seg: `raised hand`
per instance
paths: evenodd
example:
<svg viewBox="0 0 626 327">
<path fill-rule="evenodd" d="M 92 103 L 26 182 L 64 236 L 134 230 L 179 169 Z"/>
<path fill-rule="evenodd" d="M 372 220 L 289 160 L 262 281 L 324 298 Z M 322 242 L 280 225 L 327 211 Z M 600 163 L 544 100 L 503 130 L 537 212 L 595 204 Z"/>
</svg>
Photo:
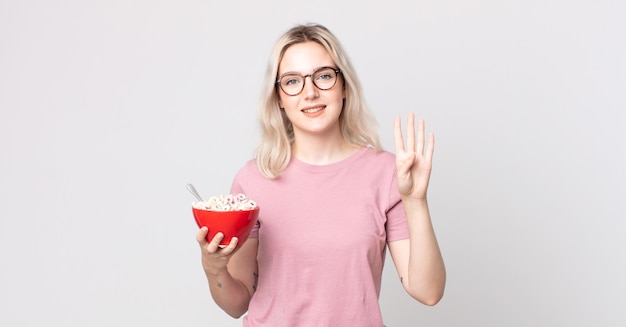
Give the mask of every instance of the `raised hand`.
<svg viewBox="0 0 626 327">
<path fill-rule="evenodd" d="M 414 113 L 409 113 L 407 125 L 407 131 L 406 144 L 404 143 L 400 116 L 396 117 L 394 127 L 394 139 L 395 147 L 398 188 L 402 197 L 425 201 L 432 167 L 432 159 L 434 151 L 434 134 L 429 132 L 428 144 L 425 149 L 425 140 L 424 121 L 419 119 L 418 126 L 417 140 L 416 137 L 414 123 Z"/>
</svg>

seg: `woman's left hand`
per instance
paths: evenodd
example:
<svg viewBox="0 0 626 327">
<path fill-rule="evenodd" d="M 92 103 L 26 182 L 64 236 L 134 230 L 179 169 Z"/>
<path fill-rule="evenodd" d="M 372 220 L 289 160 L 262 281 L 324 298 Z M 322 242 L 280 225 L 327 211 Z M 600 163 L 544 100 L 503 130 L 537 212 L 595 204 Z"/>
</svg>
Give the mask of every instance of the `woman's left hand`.
<svg viewBox="0 0 626 327">
<path fill-rule="evenodd" d="M 416 138 L 414 124 L 414 113 L 409 113 L 407 125 L 406 147 L 403 137 L 400 117 L 396 117 L 394 128 L 394 139 L 395 147 L 398 188 L 400 193 L 403 198 L 409 198 L 419 200 L 426 200 L 426 196 L 432 167 L 432 159 L 434 151 L 434 134 L 431 132 L 428 137 L 428 144 L 425 149 L 425 141 L 424 120 L 418 120 L 418 133 Z"/>
</svg>

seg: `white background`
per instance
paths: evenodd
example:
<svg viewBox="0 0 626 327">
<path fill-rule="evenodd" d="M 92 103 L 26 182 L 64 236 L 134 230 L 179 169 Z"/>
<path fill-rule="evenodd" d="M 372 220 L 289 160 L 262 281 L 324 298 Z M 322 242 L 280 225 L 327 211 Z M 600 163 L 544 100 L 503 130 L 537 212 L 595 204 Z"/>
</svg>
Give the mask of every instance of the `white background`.
<svg viewBox="0 0 626 327">
<path fill-rule="evenodd" d="M 0 326 L 241 326 L 212 303 L 201 267 L 186 183 L 191 182 L 206 196 L 228 192 L 233 174 L 253 155 L 258 138 L 256 105 L 270 50 L 280 34 L 297 22 L 324 23 L 339 37 L 353 60 L 379 124 L 384 147 L 392 152 L 392 118 L 414 111 L 437 136 L 435 163 L 429 196 L 434 223 L 448 269 L 448 282 L 444 299 L 434 308 L 415 303 L 401 289 L 389 260 L 385 270 L 381 303 L 387 326 L 623 326 L 626 288 L 624 264 L 626 203 L 626 114 L 626 6 L 624 1 L 511 0 L 392 1 L 82 1 L 0 1 Z"/>
</svg>

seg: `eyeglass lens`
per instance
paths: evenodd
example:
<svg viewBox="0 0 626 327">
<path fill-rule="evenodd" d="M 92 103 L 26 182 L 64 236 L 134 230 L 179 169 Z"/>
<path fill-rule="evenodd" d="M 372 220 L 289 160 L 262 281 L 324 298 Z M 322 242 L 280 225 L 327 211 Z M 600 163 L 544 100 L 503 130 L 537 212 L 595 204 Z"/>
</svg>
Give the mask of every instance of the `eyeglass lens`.
<svg viewBox="0 0 626 327">
<path fill-rule="evenodd" d="M 304 87 L 306 77 L 310 76 L 313 83 L 316 87 L 322 90 L 327 90 L 331 88 L 335 85 L 337 78 L 337 74 L 335 69 L 330 67 L 325 67 L 311 74 L 303 76 L 299 74 L 289 74 L 282 76 L 279 82 L 281 88 L 287 95 L 296 95 L 300 93 Z"/>
</svg>

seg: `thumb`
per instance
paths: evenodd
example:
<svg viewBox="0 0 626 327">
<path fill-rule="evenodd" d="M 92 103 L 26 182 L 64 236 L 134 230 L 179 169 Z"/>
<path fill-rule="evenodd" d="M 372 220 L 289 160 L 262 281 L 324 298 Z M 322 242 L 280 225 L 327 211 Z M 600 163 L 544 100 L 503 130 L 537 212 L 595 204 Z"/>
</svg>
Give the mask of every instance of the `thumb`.
<svg viewBox="0 0 626 327">
<path fill-rule="evenodd" d="M 398 165 L 398 176 L 405 176 L 409 174 L 412 166 L 416 157 L 416 153 L 410 153 L 407 158 Z"/>
</svg>

